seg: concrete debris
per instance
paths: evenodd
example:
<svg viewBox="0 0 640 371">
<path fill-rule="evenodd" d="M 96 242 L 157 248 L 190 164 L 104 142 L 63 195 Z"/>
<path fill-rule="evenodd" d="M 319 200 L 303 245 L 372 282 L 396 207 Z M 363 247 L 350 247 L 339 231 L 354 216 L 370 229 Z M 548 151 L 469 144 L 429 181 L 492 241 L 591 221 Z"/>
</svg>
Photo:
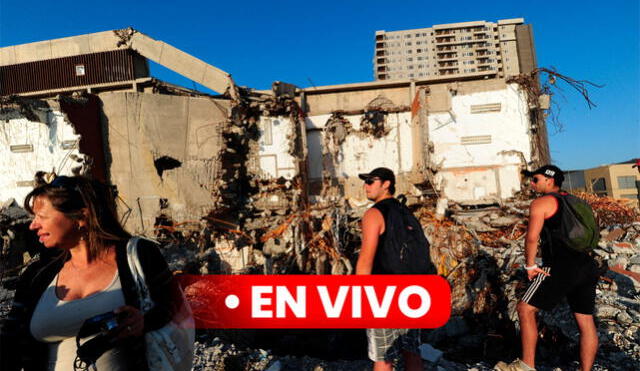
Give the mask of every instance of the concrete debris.
<svg viewBox="0 0 640 371">
<path fill-rule="evenodd" d="M 444 327 L 423 332 L 423 339 L 427 370 L 489 370 L 496 361 L 517 357 L 519 352 L 518 324 L 515 306 L 517 297 L 524 288 L 523 253 L 527 211 L 530 199 L 522 195 L 497 206 L 466 209 L 450 201 L 445 218 L 436 215 L 435 200 L 410 205 L 421 221 L 431 243 L 431 254 L 439 274 L 447 278 L 452 288 L 452 317 Z M 264 180 L 247 172 L 246 178 L 251 190 L 250 196 L 264 201 L 242 210 L 248 214 L 241 216 L 231 213 L 211 213 L 200 220 L 176 222 L 165 214 L 156 219 L 156 237 L 165 241 L 164 253 L 172 270 L 190 273 L 233 272 L 226 256 L 248 246 L 250 254 L 241 255 L 248 261 L 244 273 L 288 273 L 351 274 L 357 254 L 360 232 L 358 222 L 365 206 L 323 201 L 310 207 L 302 200 L 299 179 Z M 601 344 L 595 370 L 606 370 L 610 364 L 630 369 L 640 361 L 640 216 L 635 212 L 630 223 L 606 226 L 601 231 L 602 238 L 595 254 L 610 267 L 598 284 L 595 315 Z M 365 348 L 347 354 L 336 352 L 332 347 L 348 349 L 339 344 L 366 344 L 365 340 L 341 332 L 321 333 L 316 344 L 306 344 L 298 355 L 292 345 L 317 336 L 317 331 L 279 333 L 268 330 L 250 332 L 246 341 L 217 335 L 235 331 L 201 330 L 196 348 L 195 370 L 213 369 L 284 370 L 298 369 L 321 370 L 348 370 L 369 368 Z M 566 303 L 551 312 L 542 312 L 539 317 L 540 337 L 539 370 L 575 369 L 577 355 L 577 330 Z M 7 202 L 0 213 L 3 236 L 12 236 L 7 228 L 28 222 L 28 215 L 13 202 Z M 2 314 L 6 314 L 11 297 L 10 280 L 5 275 L 0 296 Z M 614 207 L 595 204 L 596 212 Z M 312 355 L 308 349 L 322 349 Z"/>
<path fill-rule="evenodd" d="M 17 275 L 30 259 L 38 253 L 37 246 L 39 246 L 37 239 L 28 229 L 32 217 L 13 199 L 9 199 L 0 206 L 0 235 L 1 239 L 0 250 L 0 283 L 12 285 Z M 2 295 L 0 295 L 0 304 L 2 299 Z"/>
<path fill-rule="evenodd" d="M 525 286 L 522 268 L 524 261 L 524 238 L 526 231 L 526 217 L 529 200 L 522 198 L 508 201 L 499 207 L 467 210 L 450 204 L 451 219 L 438 220 L 429 208 L 419 208 L 419 214 L 431 241 L 432 257 L 438 268 L 438 273 L 447 277 L 452 287 L 452 317 L 445 327 L 432 331 L 425 340 L 436 348 L 445 350 L 445 359 L 485 359 L 498 360 L 508 354 L 515 358 L 519 352 L 518 323 L 515 305 Z M 602 229 L 600 245 L 595 251 L 606 271 L 598 285 L 596 300 L 596 317 L 601 345 L 597 359 L 597 369 L 607 369 L 606 365 L 615 364 L 622 369 L 631 369 L 640 362 L 639 327 L 638 316 L 640 308 L 640 242 L 640 214 L 619 201 L 592 197 L 588 198 L 602 225 L 603 221 L 615 223 Z M 539 322 L 541 334 L 540 347 L 540 369 L 562 365 L 560 369 L 570 369 L 577 356 L 578 331 L 566 302 L 551 312 L 541 312 Z"/>
</svg>

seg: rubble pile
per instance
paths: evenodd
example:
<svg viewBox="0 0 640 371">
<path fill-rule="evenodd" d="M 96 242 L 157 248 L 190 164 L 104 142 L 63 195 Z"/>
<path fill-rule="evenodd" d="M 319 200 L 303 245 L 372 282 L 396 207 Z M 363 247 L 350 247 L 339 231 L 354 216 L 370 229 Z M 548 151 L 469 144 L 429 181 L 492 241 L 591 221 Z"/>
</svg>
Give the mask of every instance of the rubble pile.
<svg viewBox="0 0 640 371">
<path fill-rule="evenodd" d="M 530 198 L 522 196 L 500 204 L 475 209 L 450 203 L 447 217 L 436 216 L 434 204 L 418 203 L 411 206 L 423 225 L 431 245 L 431 255 L 439 273 L 450 282 L 452 290 L 452 317 L 444 327 L 423 332 L 423 342 L 433 346 L 425 368 L 429 370 L 489 370 L 497 361 L 513 359 L 520 354 L 519 326 L 515 307 L 521 292 L 526 286 L 524 272 L 524 242 Z M 164 253 L 172 270 L 188 273 L 230 273 L 225 254 L 250 245 L 250 261 L 243 273 L 289 273 L 352 274 L 360 241 L 360 218 L 366 207 L 335 198 L 320 199 L 310 207 L 298 179 L 266 180 L 248 175 L 257 207 L 247 210 L 241 225 L 220 217 L 229 215 L 209 214 L 200 220 L 177 223 L 166 218 L 159 218 L 156 223 L 156 237 L 165 241 Z M 617 200 L 588 198 L 602 226 L 601 239 L 595 253 L 608 267 L 598 284 L 595 316 L 601 341 L 595 369 L 633 369 L 640 361 L 640 218 L 637 212 Z M 314 330 L 285 337 L 268 332 L 248 337 L 267 336 L 269 341 L 244 340 L 220 335 L 221 331 L 199 330 L 194 369 L 297 370 L 361 370 L 369 367 L 365 350 L 347 357 L 332 349 L 309 355 L 309 349 L 320 349 L 324 347 L 311 345 L 296 354 L 294 350 L 305 339 L 316 337 Z M 567 304 L 562 304 L 553 311 L 540 313 L 539 370 L 575 369 L 578 351 L 578 331 Z M 7 202 L 0 211 L 0 231 L 3 237 L 2 262 L 6 268 L 11 247 L 21 245 L 20 254 L 13 253 L 15 272 L 3 268 L 3 285 L 7 286 L 7 273 L 15 277 L 21 267 L 26 244 L 17 241 L 15 236 L 27 234 L 12 232 L 20 225 L 28 227 L 29 217 L 15 202 Z M 348 334 L 321 335 L 319 342 L 329 347 L 347 342 L 367 344 L 363 337 L 356 341 Z M 0 293 L 0 314 L 6 315 L 12 294 L 12 290 L 2 289 Z M 339 192 L 330 186 L 327 195 Z"/>
<path fill-rule="evenodd" d="M 509 355 L 514 359 L 519 353 L 518 319 L 516 309 L 517 299 L 526 287 L 524 271 L 520 269 L 524 264 L 524 240 L 530 200 L 521 197 L 509 201 L 500 206 L 492 206 L 479 209 L 464 209 L 458 205 L 450 205 L 451 217 L 439 221 L 430 208 L 420 208 L 417 212 L 431 243 L 431 253 L 439 273 L 448 279 L 452 288 L 452 318 L 444 327 L 430 332 L 426 340 L 437 348 L 445 350 L 445 358 L 470 361 L 482 359 L 488 365 Z M 599 247 L 594 252 L 604 264 L 602 277 L 598 284 L 595 316 L 601 343 L 598 355 L 598 367 L 605 370 L 607 364 L 616 364 L 617 369 L 633 369 L 640 361 L 640 265 L 640 215 L 622 201 L 587 197 L 601 223 L 612 223 L 602 229 Z M 540 332 L 539 351 L 542 368 L 552 365 L 571 368 L 578 355 L 578 331 L 567 304 L 563 303 L 552 312 L 541 312 L 539 319 Z"/>
<path fill-rule="evenodd" d="M 577 192 L 576 196 L 586 200 L 593 209 L 600 226 L 602 228 L 619 224 L 627 224 L 632 222 L 638 218 L 638 211 L 632 207 L 628 200 L 616 199 L 608 197 L 601 197 L 584 192 Z"/>
</svg>

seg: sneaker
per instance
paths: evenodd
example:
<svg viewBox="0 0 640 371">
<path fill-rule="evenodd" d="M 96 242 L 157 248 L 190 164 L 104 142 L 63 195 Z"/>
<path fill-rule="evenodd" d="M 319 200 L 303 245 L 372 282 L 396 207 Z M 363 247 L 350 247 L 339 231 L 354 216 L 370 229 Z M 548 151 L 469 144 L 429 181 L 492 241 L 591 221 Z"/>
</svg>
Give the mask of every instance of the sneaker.
<svg viewBox="0 0 640 371">
<path fill-rule="evenodd" d="M 536 371 L 536 369 L 529 366 L 521 360 L 517 359 L 512 362 L 508 364 L 504 362 L 499 362 L 494 366 L 494 370 L 501 371 Z"/>
</svg>

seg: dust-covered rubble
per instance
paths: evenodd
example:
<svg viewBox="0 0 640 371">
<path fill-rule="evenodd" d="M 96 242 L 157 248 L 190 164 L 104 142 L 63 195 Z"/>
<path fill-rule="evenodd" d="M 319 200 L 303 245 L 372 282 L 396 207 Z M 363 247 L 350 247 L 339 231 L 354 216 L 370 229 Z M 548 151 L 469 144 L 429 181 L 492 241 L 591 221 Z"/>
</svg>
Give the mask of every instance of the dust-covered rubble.
<svg viewBox="0 0 640 371">
<path fill-rule="evenodd" d="M 492 205 L 482 208 L 467 208 L 451 203 L 444 219 L 435 216 L 435 202 L 426 201 L 411 206 L 423 225 L 431 245 L 431 255 L 440 275 L 448 279 L 452 289 L 452 316 L 446 325 L 437 329 L 423 331 L 423 342 L 442 354 L 425 363 L 425 370 L 489 370 L 499 360 L 511 360 L 519 355 L 519 325 L 515 308 L 518 295 L 525 286 L 524 265 L 524 242 L 530 196 L 521 195 L 500 205 Z M 617 201 L 598 198 L 590 201 L 601 224 L 601 239 L 595 253 L 603 264 L 603 274 L 597 285 L 595 316 L 600 342 L 594 370 L 634 369 L 640 362 L 640 220 L 638 212 Z M 349 274 L 357 256 L 360 232 L 358 221 L 365 208 L 326 202 L 293 214 L 275 215 L 274 223 L 260 233 L 249 237 L 237 234 L 238 238 L 262 240 L 261 248 L 252 252 L 252 262 L 244 273 L 284 273 L 292 267 L 310 268 L 309 272 Z M 333 351 L 319 352 L 313 344 L 300 353 L 286 351 L 288 344 L 303 343 L 317 334 L 312 329 L 282 337 L 273 333 L 266 344 L 235 341 L 232 337 L 218 336 L 228 330 L 198 330 L 194 370 L 364 370 L 372 367 L 362 348 L 367 343 L 362 333 L 358 341 L 362 347 L 346 357 Z M 219 225 L 205 219 L 191 224 L 159 228 L 157 237 L 166 241 L 163 251 L 172 270 L 177 272 L 198 273 L 226 272 L 224 252 L 215 236 Z M 563 303 L 552 311 L 541 312 L 539 316 L 540 335 L 537 370 L 571 370 L 577 368 L 578 350 L 578 331 L 567 304 Z M 28 225 L 28 218 L 15 203 L 7 203 L 0 212 L 0 225 L 4 241 L 10 240 L 10 229 L 20 225 Z M 0 315 L 5 316 L 12 296 L 11 283 L 17 272 L 5 269 L 0 297 Z M 294 230 L 305 220 L 308 245 L 298 247 L 288 242 Z M 353 339 L 346 340 L 337 333 L 321 341 L 325 344 L 354 343 Z M 14 268 L 22 268 L 21 262 L 15 262 Z M 607 225 L 602 223 L 601 215 L 605 216 Z M 333 268 L 341 261 L 341 269 Z M 227 249 L 236 249 L 232 242 Z M 306 260 L 297 261 L 302 254 Z M 5 243 L 4 259 L 8 250 Z"/>
</svg>

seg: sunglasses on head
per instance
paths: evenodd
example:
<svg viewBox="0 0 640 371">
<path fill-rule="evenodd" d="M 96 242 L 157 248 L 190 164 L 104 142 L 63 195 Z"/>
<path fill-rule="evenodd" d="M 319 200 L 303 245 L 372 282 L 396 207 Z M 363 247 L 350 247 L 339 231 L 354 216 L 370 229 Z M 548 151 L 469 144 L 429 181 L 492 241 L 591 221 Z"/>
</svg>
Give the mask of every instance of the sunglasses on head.
<svg viewBox="0 0 640 371">
<path fill-rule="evenodd" d="M 363 181 L 366 183 L 364 184 L 371 185 L 376 181 L 381 179 L 379 178 L 375 177 L 373 178 L 369 178 Z"/>
</svg>

